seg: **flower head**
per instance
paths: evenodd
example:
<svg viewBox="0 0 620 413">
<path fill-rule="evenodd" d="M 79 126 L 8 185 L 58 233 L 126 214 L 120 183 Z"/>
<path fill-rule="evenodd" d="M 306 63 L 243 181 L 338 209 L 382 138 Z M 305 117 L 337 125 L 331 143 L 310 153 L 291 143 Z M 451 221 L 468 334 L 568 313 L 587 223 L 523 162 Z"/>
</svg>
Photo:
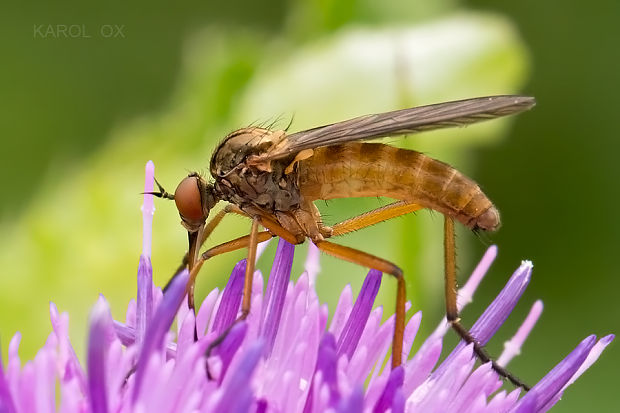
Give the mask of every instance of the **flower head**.
<svg viewBox="0 0 620 413">
<path fill-rule="evenodd" d="M 321 305 L 313 286 L 318 267 L 318 252 L 311 246 L 306 270 L 295 283 L 290 279 L 294 247 L 280 239 L 265 294 L 261 272 L 255 272 L 250 314 L 244 322 L 234 323 L 240 308 L 246 261 L 236 265 L 223 292 L 211 291 L 194 314 L 186 305 L 187 271 L 178 275 L 164 294 L 152 285 L 152 269 L 150 263 L 150 225 L 153 213 L 151 197 L 145 195 L 143 255 L 139 259 L 137 300 L 130 303 L 125 323 L 113 320 L 105 299 L 100 297 L 91 313 L 86 367 L 81 365 L 68 339 L 68 317 L 49 305 L 53 331 L 35 359 L 21 367 L 18 352 L 20 336 L 16 333 L 9 345 L 8 365 L 0 371 L 0 412 L 39 411 L 88 412 L 313 412 L 406 412 L 420 411 L 533 412 L 546 411 L 559 400 L 564 390 L 590 366 L 614 338 L 610 335 L 598 340 L 593 336 L 586 338 L 563 360 L 524 395 L 520 389 L 501 390 L 502 382 L 489 363 L 478 365 L 472 346 L 460 342 L 438 366 L 443 340 L 448 327 L 444 320 L 403 365 L 391 370 L 386 362 L 395 321 L 393 316 L 382 323 L 382 308 L 372 308 L 382 277 L 381 273 L 370 270 L 354 303 L 350 286 L 344 289 L 330 323 L 327 306 Z M 484 345 L 505 321 L 528 284 L 532 273 L 532 263 L 524 261 L 514 273 L 504 288 L 470 330 Z M 536 302 L 527 318 L 497 361 L 505 366 L 518 352 L 542 311 L 542 303 Z M 497 249 L 491 246 L 460 293 L 460 308 L 466 304 L 495 257 Z M 404 342 L 404 356 L 409 354 L 421 321 L 420 312 L 411 315 L 406 327 Z M 225 330 L 229 333 L 206 360 L 206 350 Z M 147 193 L 152 187 L 153 165 L 147 164 Z M 169 331 L 176 318 L 176 332 Z"/>
</svg>

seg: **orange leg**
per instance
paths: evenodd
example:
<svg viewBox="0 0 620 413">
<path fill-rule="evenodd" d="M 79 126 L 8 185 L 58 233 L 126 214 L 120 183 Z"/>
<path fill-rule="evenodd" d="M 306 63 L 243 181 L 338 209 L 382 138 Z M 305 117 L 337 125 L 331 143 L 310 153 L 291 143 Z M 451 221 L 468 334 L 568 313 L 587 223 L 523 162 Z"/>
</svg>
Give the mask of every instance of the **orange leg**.
<svg viewBox="0 0 620 413">
<path fill-rule="evenodd" d="M 192 285 L 204 261 L 216 255 L 236 250 L 247 246 L 249 250 L 244 287 L 243 302 L 241 315 L 231 326 L 209 345 L 206 356 L 223 341 L 234 324 L 246 318 L 250 308 L 251 290 L 255 256 L 257 244 L 273 236 L 279 236 L 293 244 L 302 243 L 305 239 L 293 234 L 268 217 L 254 217 L 251 234 L 217 246 L 205 251 L 198 259 L 190 274 L 190 280 L 188 285 Z M 402 272 L 397 266 L 385 260 L 357 250 L 322 240 L 318 240 L 314 243 L 323 251 L 340 258 L 393 275 L 398 279 L 395 329 L 393 343 L 393 367 L 401 364 L 405 319 L 406 287 Z M 335 226 L 333 235 L 340 235 L 401 215 L 421 209 L 420 205 L 397 202 L 346 221 Z M 261 232 L 257 231 L 259 223 L 269 231 Z"/>
<path fill-rule="evenodd" d="M 248 300 L 248 312 L 249 310 L 249 298 L 251 295 L 251 280 L 254 270 L 254 263 L 256 255 L 256 247 L 258 243 L 265 241 L 273 237 L 271 233 L 267 231 L 258 232 L 258 223 L 254 219 L 252 227 L 252 232 L 248 235 L 220 244 L 207 250 L 201 254 L 190 272 L 190 277 L 188 281 L 188 304 L 191 309 L 194 309 L 194 287 L 196 278 L 203 264 L 206 260 L 215 256 L 245 248 L 249 248 L 248 258 L 248 262 L 246 266 L 246 279 L 244 287 L 244 306 Z M 248 288 L 248 277 L 250 280 Z M 248 297 L 246 300 L 246 294 Z"/>
<path fill-rule="evenodd" d="M 332 243 L 328 241 L 314 241 L 315 245 L 322 251 L 335 257 L 389 274 L 393 275 L 397 280 L 396 314 L 395 321 L 395 326 L 392 344 L 392 369 L 402 364 L 402 357 L 405 321 L 406 287 L 402 270 L 393 263 L 364 252 L 348 247 Z"/>
<path fill-rule="evenodd" d="M 390 274 L 397 278 L 396 316 L 393 343 L 393 356 L 392 363 L 394 368 L 401 364 L 402 352 L 405 324 L 406 287 L 402 270 L 394 264 L 390 262 L 358 250 L 336 244 L 323 240 L 314 240 L 315 245 L 324 252 L 342 259 L 370 268 L 376 269 L 384 273 Z M 334 225 L 332 229 L 332 236 L 342 235 L 392 218 L 418 210 L 424 207 L 402 201 L 393 203 Z M 279 236 L 293 244 L 303 243 L 304 239 L 299 238 L 282 227 L 277 222 L 265 217 L 258 217 L 259 222 L 274 235 Z"/>
<path fill-rule="evenodd" d="M 205 226 L 202 238 L 200 242 L 200 248 L 202 246 L 214 230 L 221 222 L 224 217 L 228 214 L 233 213 L 246 217 L 248 217 L 248 215 L 240 209 L 240 208 L 233 204 L 227 204 L 224 208 L 217 213 Z"/>
<path fill-rule="evenodd" d="M 304 241 L 304 239 L 299 239 L 294 235 L 282 227 L 276 222 L 264 217 L 253 217 L 250 234 L 246 235 L 211 248 L 202 253 L 198 259 L 195 266 L 190 273 L 190 278 L 188 282 L 188 286 L 193 286 L 198 273 L 204 261 L 215 256 L 243 248 L 248 248 L 248 255 L 245 276 L 241 319 L 246 318 L 250 310 L 251 290 L 256 258 L 257 245 L 275 236 L 279 236 L 294 244 L 298 244 Z M 260 224 L 269 230 L 267 231 L 257 231 Z"/>
<path fill-rule="evenodd" d="M 527 391 L 531 388 L 524 383 L 511 373 L 494 361 L 466 328 L 461 325 L 457 305 L 456 259 L 454 223 L 452 217 L 445 216 L 444 229 L 445 285 L 446 317 L 451 326 L 462 339 L 469 343 L 473 343 L 475 355 L 484 363 L 491 362 L 494 370 L 501 376 L 507 379 L 515 385 L 521 387 Z"/>
<path fill-rule="evenodd" d="M 303 242 L 305 238 L 300 239 L 282 227 L 276 222 L 268 218 L 262 217 L 253 217 L 250 234 L 238 238 L 218 245 L 208 249 L 199 256 L 190 271 L 190 275 L 187 286 L 188 296 L 188 305 L 191 309 L 195 309 L 194 296 L 194 288 L 196 278 L 204 262 L 208 259 L 218 255 L 248 247 L 248 256 L 245 275 L 241 320 L 246 318 L 250 310 L 251 290 L 256 257 L 257 244 L 263 242 L 275 236 L 279 236 L 292 243 L 297 244 Z M 205 233 L 210 234 L 215 226 L 220 222 L 225 213 L 231 212 L 238 213 L 245 215 L 237 206 L 232 206 L 229 210 L 222 212 L 212 219 L 217 222 L 209 228 L 209 223 L 205 228 Z M 260 224 L 269 230 L 267 231 L 257 231 Z"/>
<path fill-rule="evenodd" d="M 316 241 L 315 245 L 323 251 L 336 257 L 393 275 L 397 280 L 397 286 L 395 326 L 392 345 L 392 368 L 401 365 L 405 323 L 406 287 L 402 270 L 394 264 L 390 262 L 370 254 L 351 248 L 339 245 L 326 241 Z M 399 201 L 376 209 L 336 224 L 332 228 L 331 236 L 339 236 L 403 215 L 425 208 L 423 206 L 403 201 Z"/>
<path fill-rule="evenodd" d="M 493 369 L 501 376 L 506 378 L 514 384 L 527 390 L 530 388 L 501 366 L 496 363 L 476 341 L 469 331 L 462 326 L 460 322 L 457 305 L 456 254 L 454 227 L 453 219 L 446 215 L 444 229 L 445 288 L 446 316 L 452 327 L 462 339 L 469 343 L 473 343 L 476 355 L 483 362 L 492 362 Z M 389 273 L 397 277 L 398 283 L 396 306 L 396 320 L 393 347 L 393 354 L 399 357 L 402 351 L 402 341 L 404 330 L 404 306 L 406 301 L 403 278 L 402 283 L 402 293 L 401 288 L 402 271 L 393 264 L 363 252 L 346 247 L 339 246 L 324 242 L 315 243 L 319 248 L 328 253 L 349 261 Z M 374 210 L 334 225 L 332 229 L 332 236 L 338 236 L 402 215 L 422 209 L 422 206 L 401 201 Z M 393 366 L 397 365 L 397 359 L 393 356 Z"/>
<path fill-rule="evenodd" d="M 210 343 L 206 351 L 207 360 L 213 349 L 220 345 L 227 336 L 234 325 L 248 317 L 250 311 L 252 287 L 256 256 L 256 251 L 258 243 L 265 241 L 277 235 L 292 243 L 299 244 L 299 240 L 291 233 L 275 222 L 267 218 L 259 217 L 254 217 L 250 234 L 209 249 L 202 254 L 191 273 L 188 285 L 194 280 L 204 261 L 214 256 L 246 247 L 248 247 L 248 254 L 245 275 L 241 315 L 218 337 Z M 258 232 L 259 223 L 270 231 Z M 207 364 L 207 376 L 212 379 L 209 369 Z"/>
<path fill-rule="evenodd" d="M 399 201 L 365 213 L 337 224 L 332 227 L 332 236 L 340 236 L 393 218 L 413 212 L 424 208 L 423 206 L 416 204 L 408 203 L 404 201 Z"/>
<path fill-rule="evenodd" d="M 245 274 L 242 307 L 242 311 L 240 319 L 245 319 L 249 313 L 251 302 L 251 296 L 256 258 L 257 247 L 258 243 L 258 227 L 259 223 L 258 219 L 253 219 L 252 222 L 251 231 L 249 235 L 248 246 L 248 255 Z"/>
<path fill-rule="evenodd" d="M 284 239 L 288 242 L 295 245 L 301 244 L 306 240 L 305 236 L 297 236 L 292 233 L 284 228 L 278 223 L 276 221 L 266 217 L 257 217 L 260 224 L 275 236 L 278 236 Z"/>
<path fill-rule="evenodd" d="M 216 227 L 220 224 L 226 214 L 233 213 L 248 217 L 248 215 L 235 205 L 231 204 L 228 204 L 213 217 L 198 231 L 194 233 L 188 233 L 189 243 L 189 250 L 184 256 L 181 263 L 177 269 L 175 275 L 179 273 L 184 269 L 188 267 L 191 272 L 191 267 L 193 267 L 193 263 L 197 261 L 199 251 Z M 164 289 L 164 292 L 170 283 L 170 280 Z M 194 258 L 190 261 L 190 256 Z"/>
</svg>

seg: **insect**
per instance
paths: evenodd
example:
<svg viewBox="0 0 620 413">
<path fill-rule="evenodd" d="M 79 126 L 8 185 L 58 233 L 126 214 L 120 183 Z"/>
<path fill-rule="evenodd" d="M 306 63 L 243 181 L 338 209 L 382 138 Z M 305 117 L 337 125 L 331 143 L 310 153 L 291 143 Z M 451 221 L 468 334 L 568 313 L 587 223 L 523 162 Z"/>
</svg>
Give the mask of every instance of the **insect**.
<svg viewBox="0 0 620 413">
<path fill-rule="evenodd" d="M 364 142 L 367 140 L 455 126 L 462 126 L 527 110 L 535 105 L 534 97 L 503 95 L 448 102 L 364 116 L 291 134 L 284 131 L 253 127 L 239 129 L 226 136 L 213 153 L 210 164 L 211 182 L 194 172 L 182 180 L 174 194 L 167 193 L 158 183 L 159 192 L 152 195 L 175 200 L 183 225 L 188 232 L 189 249 L 180 269 L 187 267 L 191 271 L 188 286 L 189 307 L 194 309 L 194 288 L 196 277 L 204 261 L 217 255 L 248 247 L 248 256 L 240 320 L 248 316 L 257 244 L 277 235 L 294 244 L 300 244 L 309 238 L 321 251 L 339 258 L 392 275 L 397 281 L 395 326 L 392 345 L 392 368 L 401 364 L 405 318 L 406 288 L 402 270 L 391 262 L 362 251 L 334 243 L 328 240 L 392 218 L 426 208 L 441 212 L 444 216 L 445 294 L 447 320 L 462 339 L 474 344 L 475 353 L 484 362 L 492 361 L 495 370 L 516 385 L 528 389 L 526 385 L 493 361 L 466 328 L 461 325 L 457 308 L 454 219 L 473 230 L 494 231 L 500 226 L 500 217 L 496 208 L 476 183 L 449 165 L 412 150 L 401 149 L 380 143 Z M 313 201 L 350 197 L 374 197 L 378 196 L 393 198 L 395 202 L 331 226 L 325 226 Z M 207 249 L 201 255 L 200 248 L 225 215 L 230 213 L 242 215 L 252 219 L 250 234 Z M 220 201 L 227 201 L 227 205 L 207 222 L 210 211 Z"/>
</svg>

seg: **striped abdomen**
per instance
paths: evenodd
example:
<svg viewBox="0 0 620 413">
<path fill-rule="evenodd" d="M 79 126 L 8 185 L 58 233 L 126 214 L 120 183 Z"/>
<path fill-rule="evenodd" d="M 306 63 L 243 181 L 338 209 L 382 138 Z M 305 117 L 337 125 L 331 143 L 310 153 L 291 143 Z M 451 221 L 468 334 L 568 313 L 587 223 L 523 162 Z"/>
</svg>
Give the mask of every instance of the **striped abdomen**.
<svg viewBox="0 0 620 413">
<path fill-rule="evenodd" d="M 318 148 L 314 150 L 314 155 L 308 159 L 299 162 L 298 177 L 299 189 L 303 197 L 309 200 L 355 197 L 384 196 L 418 204 L 450 216 L 472 229 L 494 230 L 499 227 L 499 213 L 476 183 L 447 164 L 431 158 L 415 151 L 402 149 L 379 143 L 361 143 L 357 142 Z"/>
</svg>

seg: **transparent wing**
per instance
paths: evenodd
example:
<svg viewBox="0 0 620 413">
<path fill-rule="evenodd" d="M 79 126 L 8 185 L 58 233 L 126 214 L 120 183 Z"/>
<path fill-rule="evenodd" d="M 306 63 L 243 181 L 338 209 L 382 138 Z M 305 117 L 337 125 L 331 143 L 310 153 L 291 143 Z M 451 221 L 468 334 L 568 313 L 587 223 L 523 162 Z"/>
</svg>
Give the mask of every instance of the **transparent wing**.
<svg viewBox="0 0 620 413">
<path fill-rule="evenodd" d="M 424 131 L 449 127 L 463 126 L 485 120 L 513 114 L 529 109 L 535 105 L 534 97 L 511 95 L 498 96 L 482 97 L 436 104 L 364 116 L 291 134 L 282 142 L 266 153 L 258 156 L 263 160 L 282 158 L 302 150 L 354 141 L 372 139 L 390 136 L 414 133 Z"/>
</svg>

